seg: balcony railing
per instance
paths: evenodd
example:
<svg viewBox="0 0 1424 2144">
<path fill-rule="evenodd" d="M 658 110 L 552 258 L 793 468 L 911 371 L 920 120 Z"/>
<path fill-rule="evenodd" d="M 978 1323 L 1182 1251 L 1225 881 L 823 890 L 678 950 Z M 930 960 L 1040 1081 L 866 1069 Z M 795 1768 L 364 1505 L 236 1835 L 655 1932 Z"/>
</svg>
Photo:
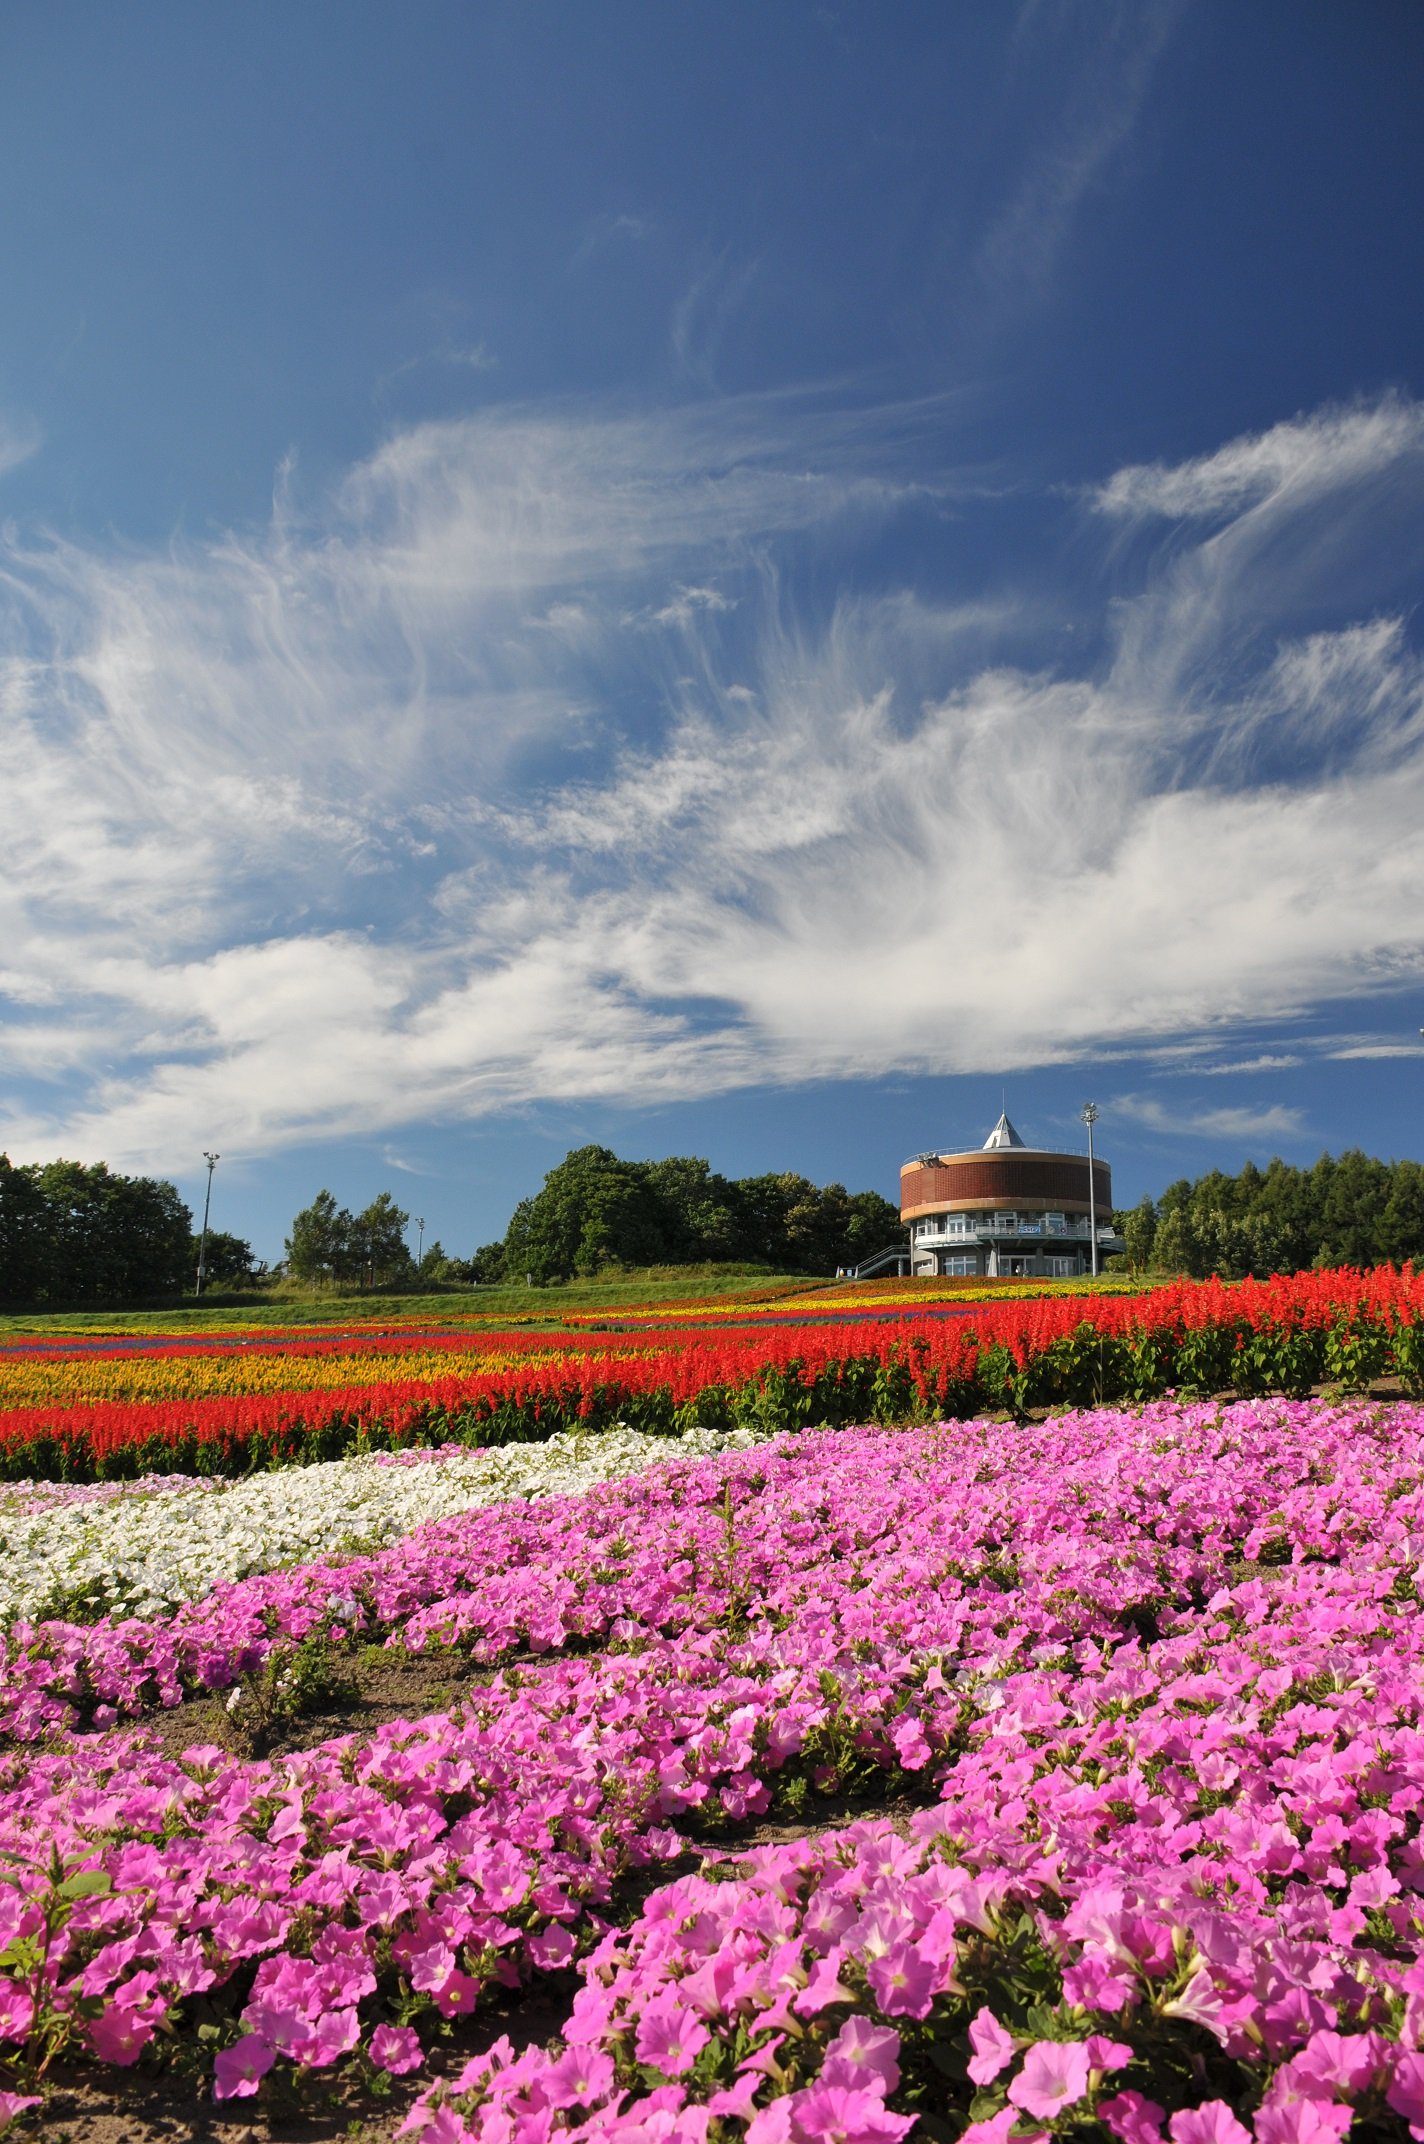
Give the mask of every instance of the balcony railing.
<svg viewBox="0 0 1424 2144">
<path fill-rule="evenodd" d="M 1005 1238 L 1025 1238 L 1088 1243 L 1091 1238 L 1090 1224 L 1086 1219 L 1057 1222 L 1037 1220 L 1032 1221 L 991 1217 L 957 1229 L 916 1223 L 915 1242 L 964 1243 Z M 1115 1240 L 1112 1225 L 1100 1223 L 1097 1227 L 1098 1241 Z"/>
</svg>

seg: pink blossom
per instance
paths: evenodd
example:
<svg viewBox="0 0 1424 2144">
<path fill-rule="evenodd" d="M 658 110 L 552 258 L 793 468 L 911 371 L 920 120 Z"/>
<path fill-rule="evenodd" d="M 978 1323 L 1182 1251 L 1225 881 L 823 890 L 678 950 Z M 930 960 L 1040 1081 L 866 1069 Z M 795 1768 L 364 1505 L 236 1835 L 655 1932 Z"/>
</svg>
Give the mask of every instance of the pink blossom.
<svg viewBox="0 0 1424 2144">
<path fill-rule="evenodd" d="M 0 1979 L 0 2040 L 22 2040 L 28 2036 L 34 2021 L 35 2007 L 33 1999 L 29 1992 L 12 1981 Z"/>
<path fill-rule="evenodd" d="M 143 2014 L 121 2003 L 114 2003 L 89 2024 L 90 2044 L 102 2060 L 121 2066 L 132 2066 L 153 2037 L 154 2026 Z"/>
<path fill-rule="evenodd" d="M 1009 2083 L 1008 2094 L 1010 2101 L 1030 2114 L 1045 2119 L 1051 2119 L 1067 2106 L 1075 2104 L 1088 2090 L 1090 2066 L 1086 2049 L 1081 2042 L 1039 2041 L 1028 2050 L 1022 2071 Z"/>
<path fill-rule="evenodd" d="M 250 2097 L 256 2093 L 260 2081 L 272 2067 L 276 2054 L 273 2044 L 259 2034 L 248 2034 L 232 2046 L 219 2052 L 214 2063 L 214 2098 Z"/>
<path fill-rule="evenodd" d="M 988 2007 L 982 2005 L 969 2025 L 969 2041 L 974 2051 L 967 2068 L 970 2081 L 980 2086 L 988 2085 L 1013 2060 L 1016 2050 L 1016 2042 L 1004 2029 Z"/>
<path fill-rule="evenodd" d="M 890 2113 L 880 2093 L 821 2083 L 790 2095 L 786 2103 L 791 2113 L 791 2135 L 807 2144 L 876 2144 L 879 2139 L 895 2144 L 914 2126 L 915 2116 Z"/>
<path fill-rule="evenodd" d="M 1386 2103 L 1409 2124 L 1412 2137 L 1424 2134 L 1424 2054 L 1411 2051 L 1400 2051 L 1396 2056 L 1392 2074 L 1386 2092 Z"/>
<path fill-rule="evenodd" d="M 866 1966 L 867 1981 L 879 2007 L 887 2015 L 906 2015 L 917 2018 L 928 2016 L 938 1979 L 936 1968 L 910 1943 L 896 1942 L 883 1956 L 870 1958 Z"/>
<path fill-rule="evenodd" d="M 1349 2128 L 1353 2119 L 1353 2110 L 1349 2105 L 1303 2097 L 1264 2104 L 1257 2110 L 1253 2125 L 1257 2144 L 1337 2144 Z"/>
<path fill-rule="evenodd" d="M 1250 2135 L 1224 2102 L 1214 2098 L 1191 2110 L 1180 2111 L 1172 2115 L 1168 2125 L 1173 2144 L 1251 2144 Z"/>
<path fill-rule="evenodd" d="M 671 1998 L 662 1998 L 650 2004 L 639 2021 L 636 2037 L 637 2058 L 669 2076 L 681 2075 L 690 2068 L 699 2050 L 707 2043 L 709 2036 L 706 2026 L 693 2012 Z"/>
<path fill-rule="evenodd" d="M 1008 2144 L 1016 2124 L 1020 2118 L 1015 2108 L 1007 2107 L 991 2117 L 970 2125 L 962 2132 L 960 2144 Z"/>
<path fill-rule="evenodd" d="M 413 2029 L 381 2024 L 372 2034 L 367 2048 L 374 2066 L 393 2074 L 402 2075 L 419 2068 L 424 2060 L 424 2052 L 418 2035 Z"/>
<path fill-rule="evenodd" d="M 551 2105 L 559 2108 L 577 2105 L 591 2105 L 605 2097 L 613 2086 L 615 2074 L 613 2062 L 607 2055 L 583 2050 L 569 2050 L 550 2065 L 541 2076 L 541 2088 Z"/>
<path fill-rule="evenodd" d="M 900 2069 L 896 2059 L 900 2046 L 900 2035 L 892 2029 L 878 2026 L 864 2016 L 851 2016 L 827 2046 L 820 2073 L 822 2083 L 850 2088 L 861 2087 L 884 2094 L 895 2090 L 900 2082 Z"/>
<path fill-rule="evenodd" d="M 1097 2116 L 1123 2144 L 1160 2144 L 1165 2109 L 1154 2101 L 1133 2090 L 1125 2090 L 1115 2095 L 1098 2099 L 1096 2107 Z"/>
</svg>

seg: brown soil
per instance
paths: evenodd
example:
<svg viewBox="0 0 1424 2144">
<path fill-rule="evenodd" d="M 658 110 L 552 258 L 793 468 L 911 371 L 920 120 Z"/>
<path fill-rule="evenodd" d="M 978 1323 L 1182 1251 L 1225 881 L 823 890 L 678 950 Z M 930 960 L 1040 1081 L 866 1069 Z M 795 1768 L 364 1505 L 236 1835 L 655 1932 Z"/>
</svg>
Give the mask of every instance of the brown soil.
<svg viewBox="0 0 1424 2144">
<path fill-rule="evenodd" d="M 488 2008 L 457 2030 L 415 2078 L 393 2079 L 391 2092 L 380 2099 L 316 2074 L 271 2103 L 212 2102 L 208 2080 L 179 2079 L 165 2074 L 98 2072 L 85 2068 L 54 2073 L 44 2107 L 36 2114 L 45 2144 L 338 2144 L 390 2144 L 414 2100 L 438 2075 L 450 2075 L 503 2034 L 518 2048 L 557 2037 L 568 2015 L 572 1981 L 565 1988 L 543 1983 L 520 1998 L 492 1998 Z"/>
<path fill-rule="evenodd" d="M 227 1693 L 193 1698 L 173 1709 L 146 1713 L 119 1732 L 143 1726 L 175 1757 L 195 1745 L 216 1745 L 240 1757 L 279 1756 L 343 1735 L 367 1736 L 391 1721 L 449 1711 L 490 1675 L 454 1654 L 409 1655 L 373 1648 L 353 1657 L 348 1671 L 356 1693 L 304 1712 L 295 1718 L 275 1720 L 266 1732 L 245 1734 L 240 1725 L 241 1711 L 235 1716 L 227 1710 Z"/>
</svg>

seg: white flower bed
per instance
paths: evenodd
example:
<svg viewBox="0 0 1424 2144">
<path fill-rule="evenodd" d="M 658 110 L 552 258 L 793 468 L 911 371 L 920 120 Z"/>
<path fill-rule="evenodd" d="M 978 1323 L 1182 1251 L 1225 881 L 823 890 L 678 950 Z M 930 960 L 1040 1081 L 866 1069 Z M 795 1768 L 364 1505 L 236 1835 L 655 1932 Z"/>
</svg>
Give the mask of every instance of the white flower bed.
<svg viewBox="0 0 1424 2144">
<path fill-rule="evenodd" d="M 540 1443 L 471 1451 L 461 1448 L 374 1455 L 269 1472 L 235 1481 L 187 1480 L 170 1476 L 56 1496 L 52 1484 L 20 1484 L 0 1494 L 0 1623 L 58 1615 L 83 1620 L 113 1612 L 152 1617 L 230 1580 L 336 1553 L 369 1553 L 428 1522 L 486 1503 L 580 1492 L 675 1457 L 698 1457 L 756 1443 L 753 1433 L 694 1429 L 677 1438 L 647 1436 L 621 1426 L 599 1432 L 567 1432 Z"/>
</svg>

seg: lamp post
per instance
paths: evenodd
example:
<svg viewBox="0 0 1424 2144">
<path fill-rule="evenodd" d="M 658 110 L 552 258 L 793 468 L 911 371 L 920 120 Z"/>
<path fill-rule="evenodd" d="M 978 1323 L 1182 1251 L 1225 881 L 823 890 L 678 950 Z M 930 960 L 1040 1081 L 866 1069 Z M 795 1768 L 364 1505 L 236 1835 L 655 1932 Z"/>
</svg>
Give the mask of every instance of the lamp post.
<svg viewBox="0 0 1424 2144">
<path fill-rule="evenodd" d="M 1081 1118 L 1087 1128 L 1089 1172 L 1089 1201 L 1091 1273 L 1095 1278 L 1098 1272 L 1098 1244 L 1096 1226 L 1095 1187 L 1093 1145 L 1093 1126 L 1097 1120 L 1099 1112 L 1096 1103 L 1088 1102 L 1082 1107 Z"/>
<path fill-rule="evenodd" d="M 423 1217 L 418 1217 L 416 1223 L 418 1231 L 418 1247 L 417 1262 L 418 1266 L 423 1260 L 423 1237 L 426 1224 Z"/>
<path fill-rule="evenodd" d="M 207 1181 L 203 1219 L 198 1258 L 195 1296 L 202 1297 L 205 1277 L 205 1252 L 209 1218 L 213 1171 L 220 1158 L 218 1154 L 204 1150 L 204 1157 L 207 1164 Z"/>
</svg>

